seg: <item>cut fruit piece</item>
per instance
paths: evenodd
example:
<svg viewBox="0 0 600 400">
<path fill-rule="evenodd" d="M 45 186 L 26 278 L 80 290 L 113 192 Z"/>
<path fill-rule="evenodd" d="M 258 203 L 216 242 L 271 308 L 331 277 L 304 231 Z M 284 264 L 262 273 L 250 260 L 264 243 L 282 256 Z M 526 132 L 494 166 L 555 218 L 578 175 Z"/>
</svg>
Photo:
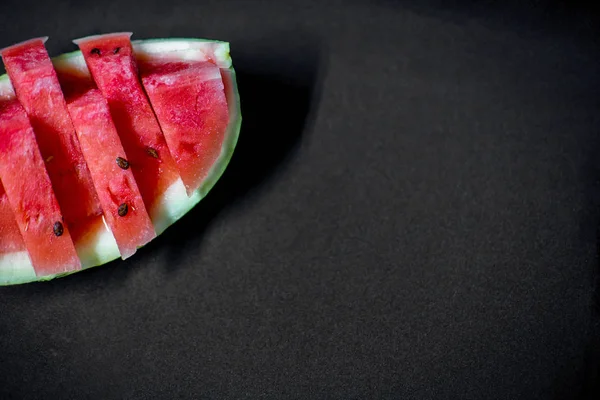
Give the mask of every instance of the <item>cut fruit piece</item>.
<svg viewBox="0 0 600 400">
<path fill-rule="evenodd" d="M 36 278 L 36 274 L 18 226 L 3 185 L 0 181 L 0 285 L 19 283 Z M 8 79 L 1 79 L 0 77 L 0 101 L 14 100 L 15 96 L 14 91 Z M 2 76 L 6 78 L 6 74 Z"/>
<path fill-rule="evenodd" d="M 24 109 L 17 100 L 0 100 L 0 155 L 0 175 L 12 210 L 35 270 L 36 277 L 79 270 L 81 265 L 69 232 L 69 228 L 65 223 L 35 138 L 34 132 Z"/>
<path fill-rule="evenodd" d="M 19 101 L 26 111 L 34 130 L 36 139 L 61 210 L 64 216 L 65 223 L 69 228 L 78 251 L 82 253 L 86 251 L 83 236 L 89 233 L 90 226 L 98 226 L 102 211 L 87 165 L 83 157 L 77 137 L 66 107 L 66 103 L 52 63 L 45 47 L 46 38 L 35 38 L 6 48 L 0 51 L 5 66 Z"/>
<path fill-rule="evenodd" d="M 155 59 L 138 62 L 142 82 L 161 127 L 171 153 L 175 160 L 189 196 L 197 189 L 208 174 L 210 169 L 219 155 L 229 120 L 227 103 L 220 68 L 211 62 L 177 61 Z"/>
<path fill-rule="evenodd" d="M 26 251 L 26 247 L 16 222 L 14 214 L 12 210 L 2 182 L 0 180 L 0 254 L 4 254 L 19 251 Z"/>
<path fill-rule="evenodd" d="M 176 61 L 210 61 L 219 66 L 224 85 L 228 108 L 229 120 L 224 139 L 220 145 L 220 154 L 200 186 L 189 198 L 182 181 L 179 177 L 162 193 L 152 200 L 156 204 L 154 225 L 158 235 L 189 211 L 202 199 L 206 196 L 221 176 L 228 164 L 236 145 L 241 125 L 240 99 L 238 91 L 235 72 L 231 65 L 228 43 L 224 42 L 199 39 L 153 39 L 134 41 L 133 46 L 136 59 L 168 58 Z M 14 251 L 6 254 L 0 254 L 0 285 L 12 285 L 35 281 L 44 281 L 67 275 L 73 272 L 36 275 L 25 251 Z M 81 253 L 82 269 L 98 266 L 119 258 L 119 250 L 113 236 L 107 228 L 101 229 L 94 225 L 82 233 L 88 250 Z M 57 68 L 61 65 L 66 65 L 77 75 L 90 76 L 83 56 L 79 50 L 52 59 Z M 7 76 L 3 74 L 0 78 L 0 99 L 14 99 L 14 94 Z M 94 87 L 74 85 L 75 92 L 82 94 Z M 97 151 L 101 153 L 103 149 L 98 147 Z M 56 271 L 62 270 L 57 266 Z"/>
<path fill-rule="evenodd" d="M 180 178 L 179 174 L 155 115 L 145 94 L 139 77 L 129 33 L 116 33 L 113 34 L 93 36 L 73 41 L 79 46 L 87 65 L 96 84 L 108 102 L 111 114 L 147 210 L 154 224 L 156 232 L 161 233 L 157 222 L 160 212 L 160 206 L 157 202 L 170 186 L 177 182 Z"/>
<path fill-rule="evenodd" d="M 132 256 L 138 248 L 146 244 L 156 236 L 152 223 L 145 207 L 140 193 L 111 117 L 107 102 L 95 85 L 88 71 L 75 68 L 71 64 L 58 62 L 54 65 L 66 99 L 71 119 L 75 127 L 84 157 L 87 163 L 104 212 L 105 219 L 115 238 L 123 259 Z"/>
<path fill-rule="evenodd" d="M 91 91 L 69 104 L 69 110 L 76 122 L 78 135 L 100 197 L 105 219 L 116 240 L 122 258 L 126 259 L 134 254 L 138 248 L 144 246 L 156 236 L 153 226 L 130 168 L 107 110 L 104 109 L 103 98 L 98 91 Z M 97 152 L 97 148 L 102 148 L 107 152 Z"/>
<path fill-rule="evenodd" d="M 0 279 L 11 280 L 18 279 L 20 269 L 25 268 L 31 274 L 36 275 L 34 270 L 28 253 L 13 212 L 4 188 L 0 181 Z"/>
</svg>

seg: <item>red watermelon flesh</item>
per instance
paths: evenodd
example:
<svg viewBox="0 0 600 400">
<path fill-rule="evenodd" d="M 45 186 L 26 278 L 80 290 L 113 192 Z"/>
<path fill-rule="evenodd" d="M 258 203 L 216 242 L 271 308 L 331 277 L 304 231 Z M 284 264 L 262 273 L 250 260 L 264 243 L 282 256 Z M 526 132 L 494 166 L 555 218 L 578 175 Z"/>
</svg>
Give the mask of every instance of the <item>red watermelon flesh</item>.
<svg viewBox="0 0 600 400">
<path fill-rule="evenodd" d="M 143 201 L 111 117 L 106 101 L 98 89 L 92 89 L 82 94 L 67 98 L 68 108 L 78 136 L 84 156 L 90 169 L 95 186 L 103 208 L 106 221 L 114 236 L 123 259 L 128 258 L 136 252 L 137 248 L 146 244 L 156 236 L 152 223 L 144 205 Z"/>
<path fill-rule="evenodd" d="M 177 169 L 155 115 L 147 98 L 138 75 L 137 65 L 134 56 L 129 33 L 116 33 L 85 38 L 74 41 L 81 50 L 86 63 L 97 86 L 107 100 L 111 114 L 148 212 L 154 221 L 154 208 L 159 204 L 154 204 L 169 187 L 180 178 Z"/>
<path fill-rule="evenodd" d="M 158 59 L 138 62 L 143 84 L 163 132 L 171 153 L 175 160 L 188 194 L 192 194 L 204 180 L 220 154 L 222 144 L 229 121 L 228 106 L 225 95 L 224 86 L 219 67 L 210 62 L 171 62 Z"/>
<path fill-rule="evenodd" d="M 76 232 L 86 232 L 88 224 L 96 223 L 102 212 L 94 186 L 67 109 L 66 103 L 55 70 L 44 45 L 46 38 L 36 38 L 5 48 L 0 52 L 9 77 L 14 87 L 18 100 L 27 112 L 56 195 L 66 222 L 70 227 L 76 243 L 78 239 Z"/>
<path fill-rule="evenodd" d="M 0 181 L 0 255 L 2 254 L 26 250 L 24 243 L 15 219 L 15 216 L 12 210 L 2 183 Z"/>
<path fill-rule="evenodd" d="M 81 266 L 68 227 L 65 223 L 47 171 L 36 141 L 34 132 L 26 112 L 17 100 L 4 100 L 0 104 L 0 174 L 7 197 L 36 273 L 40 276 L 78 270 Z"/>
</svg>

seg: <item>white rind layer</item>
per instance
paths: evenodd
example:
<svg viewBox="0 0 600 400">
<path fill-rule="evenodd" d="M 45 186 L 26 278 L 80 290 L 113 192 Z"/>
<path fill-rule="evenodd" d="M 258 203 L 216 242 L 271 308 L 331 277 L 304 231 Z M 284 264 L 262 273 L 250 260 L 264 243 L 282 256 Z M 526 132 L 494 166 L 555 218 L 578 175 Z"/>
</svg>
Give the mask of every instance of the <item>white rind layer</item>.
<svg viewBox="0 0 600 400">
<path fill-rule="evenodd" d="M 235 71 L 232 66 L 229 50 L 229 44 L 225 42 L 200 39 L 150 39 L 132 41 L 137 59 L 164 56 L 178 60 L 201 61 L 213 60 L 220 67 L 228 89 L 226 93 L 230 116 L 229 123 L 220 155 L 207 177 L 196 191 L 188 197 L 183 182 L 179 179 L 167 189 L 150 213 L 158 236 L 188 212 L 204 198 L 220 178 L 229 163 L 236 145 L 241 125 L 241 111 Z M 72 274 L 79 271 L 37 277 L 26 251 L 21 251 L 0 255 L 0 285 L 14 285 L 37 281 L 45 281 Z M 102 265 L 121 257 L 115 239 L 105 223 L 88 242 L 82 244 L 77 250 L 82 262 L 82 270 Z M 77 51 L 52 58 L 55 66 L 67 63 L 71 70 L 76 69 L 84 76 L 90 75 L 81 52 Z M 7 76 L 3 74 L 0 78 L 0 99 L 14 97 L 14 91 Z"/>
<path fill-rule="evenodd" d="M 221 68 L 231 68 L 232 64 L 229 43 L 220 41 L 213 41 L 201 39 L 193 40 L 172 38 L 167 40 L 157 39 L 152 39 L 132 41 L 137 60 L 142 60 L 155 57 L 166 58 L 172 58 L 181 61 L 213 61 Z"/>
<path fill-rule="evenodd" d="M 95 265 L 100 265 L 120 257 L 120 253 L 115 239 L 102 215 L 103 224 L 98 227 L 95 232 L 89 234 L 89 238 L 82 240 L 76 244 L 76 250 L 78 255 L 82 262 L 82 267 L 84 268 Z"/>
<path fill-rule="evenodd" d="M 35 272 L 28 255 L 27 251 L 19 251 L 5 254 L 0 257 L 0 284 L 17 284 L 26 283 L 36 279 Z"/>
</svg>

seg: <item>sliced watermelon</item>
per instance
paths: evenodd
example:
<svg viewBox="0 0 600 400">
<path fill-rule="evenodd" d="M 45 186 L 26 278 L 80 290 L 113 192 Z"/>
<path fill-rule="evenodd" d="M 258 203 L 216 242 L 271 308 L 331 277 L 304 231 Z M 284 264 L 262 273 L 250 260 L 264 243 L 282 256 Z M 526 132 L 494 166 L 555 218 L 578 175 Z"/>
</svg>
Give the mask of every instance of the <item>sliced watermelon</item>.
<svg viewBox="0 0 600 400">
<path fill-rule="evenodd" d="M 0 265 L 0 284 L 21 283 L 23 277 L 37 277 L 18 226 L 16 222 L 15 215 L 9 202 L 4 187 L 0 181 Z M 13 88 L 6 76 L 5 74 L 0 79 L 0 102 L 14 100 L 15 96 Z"/>
<path fill-rule="evenodd" d="M 8 280 L 18 278 L 19 274 L 19 268 L 24 268 L 28 270 L 30 274 L 35 275 L 35 271 L 32 265 L 24 242 L 15 219 L 15 216 L 13 212 L 4 188 L 0 181 L 0 277 L 7 277 Z"/>
<path fill-rule="evenodd" d="M 90 266 L 100 265 L 119 257 L 119 252 L 113 236 L 105 226 L 101 218 L 95 225 L 89 224 L 79 239 L 80 248 L 76 248 L 82 266 L 86 268 Z M 55 274 L 37 273 L 32 263 L 28 250 L 17 250 L 0 254 L 0 285 L 10 285 L 51 279 L 59 276 L 63 276 L 72 272 L 60 272 Z M 1 75 L 0 80 L 0 102 L 17 102 L 14 90 L 7 75 Z M 52 254 L 44 254 L 43 247 L 35 245 L 33 251 L 38 251 L 43 259 L 52 260 Z M 48 262 L 55 267 L 57 271 L 69 269 L 62 267 L 59 262 Z M 3 151 L 0 151 L 0 162 L 4 159 Z M 38 183 L 39 188 L 43 186 L 44 181 Z M 14 213 L 11 205 L 11 213 L 14 219 Z M 28 180 L 33 180 L 33 176 L 28 176 Z M 69 232 L 73 238 L 72 231 Z"/>
<path fill-rule="evenodd" d="M 165 59 L 153 59 L 152 61 L 138 62 L 143 84 L 159 122 L 170 150 L 176 162 L 189 196 L 197 189 L 208 174 L 214 162 L 218 158 L 229 120 L 228 109 L 220 68 L 210 61 L 203 62 L 187 61 L 183 62 Z"/>
<path fill-rule="evenodd" d="M 106 220 L 116 240 L 123 259 L 130 257 L 136 252 L 137 248 L 144 246 L 156 236 L 153 226 L 147 211 L 113 123 L 105 100 L 98 89 L 93 89 L 69 102 L 68 109 L 73 119 L 82 148 L 100 197 Z M 99 152 L 100 147 L 103 151 Z"/>
<path fill-rule="evenodd" d="M 36 141 L 35 136 L 26 112 L 16 99 L 11 100 L 0 100 L 0 161 L 0 175 L 10 204 L 29 254 L 37 276 L 42 276 L 78 270 L 81 266 L 68 227 L 65 223 Z"/>
<path fill-rule="evenodd" d="M 158 210 L 156 202 L 180 177 L 158 122 L 144 91 L 139 77 L 129 33 L 117 33 L 106 35 L 92 36 L 74 41 L 81 50 L 86 63 L 96 84 L 108 102 L 112 116 L 146 207 L 153 221 L 156 223 Z"/>
<path fill-rule="evenodd" d="M 235 72 L 231 65 L 228 43 L 198 39 L 153 39 L 151 40 L 139 40 L 132 43 L 136 60 L 149 60 L 167 57 L 176 61 L 212 62 L 219 66 L 223 81 L 228 107 L 229 121 L 224 139 L 220 144 L 220 154 L 210 169 L 210 171 L 197 190 L 191 196 L 187 195 L 185 186 L 179 177 L 172 182 L 163 193 L 158 195 L 152 201 L 155 206 L 154 224 L 158 234 L 184 215 L 198 203 L 211 189 L 225 170 L 236 146 L 241 124 L 240 102 L 237 86 Z M 0 284 L 7 285 L 36 281 L 47 280 L 66 275 L 61 273 L 54 274 L 36 275 L 27 257 L 22 257 L 26 252 L 13 251 L 5 254 L 0 254 Z M 89 246 L 94 249 L 95 256 L 85 255 L 82 259 L 82 269 L 104 264 L 119 257 L 119 251 L 112 235 L 105 229 L 101 235 L 89 234 Z M 81 52 L 77 51 L 53 58 L 57 71 L 62 65 L 89 74 L 85 60 Z M 11 87 L 5 74 L 0 77 L 0 99 L 12 97 L 3 87 Z M 92 87 L 75 85 L 74 90 L 82 95 Z M 3 268 L 9 261 L 11 265 L 11 269 Z M 104 150 L 100 148 L 96 150 L 100 153 Z"/>
<path fill-rule="evenodd" d="M 3 61 L 20 103 L 25 109 L 33 127 L 40 150 L 66 223 L 69 227 L 79 253 L 86 252 L 91 227 L 104 228 L 101 223 L 101 207 L 86 163 L 81 151 L 77 137 L 66 107 L 66 103 L 52 63 L 45 47 L 46 38 L 35 38 L 9 47 L 0 51 Z"/>
<path fill-rule="evenodd" d="M 156 236 L 152 223 L 146 209 L 110 114 L 107 102 L 95 85 L 87 69 L 75 68 L 71 64 L 56 62 L 54 65 L 66 99 L 71 118 L 76 130 L 83 154 L 91 173 L 93 181 L 101 203 L 107 223 L 116 239 L 122 258 L 127 258 L 133 255 L 138 248 L 146 244 Z"/>
<path fill-rule="evenodd" d="M 4 254 L 16 251 L 25 251 L 26 248 L 16 222 L 15 217 L 8 200 L 4 187 L 0 180 L 0 254 Z"/>
</svg>

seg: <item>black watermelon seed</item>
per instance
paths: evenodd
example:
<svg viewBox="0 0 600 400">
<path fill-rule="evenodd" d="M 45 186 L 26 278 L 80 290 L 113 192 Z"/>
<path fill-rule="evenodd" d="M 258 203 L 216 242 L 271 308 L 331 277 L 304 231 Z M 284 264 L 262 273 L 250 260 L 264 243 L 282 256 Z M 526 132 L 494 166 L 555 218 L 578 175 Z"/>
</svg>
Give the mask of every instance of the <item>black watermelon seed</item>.
<svg viewBox="0 0 600 400">
<path fill-rule="evenodd" d="M 122 169 L 126 170 L 127 169 L 129 168 L 129 162 L 125 159 L 121 157 L 117 157 L 116 160 L 117 165 Z"/>
<path fill-rule="evenodd" d="M 122 217 L 125 216 L 128 212 L 128 207 L 127 203 L 123 203 L 119 206 L 118 211 L 118 215 Z"/>
<path fill-rule="evenodd" d="M 116 47 L 113 52 L 113 54 L 117 54 L 120 50 L 120 47 Z"/>
<path fill-rule="evenodd" d="M 55 221 L 53 228 L 54 234 L 58 237 L 59 237 L 63 234 L 64 230 L 63 226 L 61 222 L 57 221 L 56 223 Z"/>
<path fill-rule="evenodd" d="M 101 53 L 100 49 L 96 48 L 94 48 L 91 50 L 91 54 L 98 55 L 99 57 Z"/>
<path fill-rule="evenodd" d="M 152 156 L 153 158 L 158 159 L 159 157 L 157 150 L 151 147 L 147 147 L 146 151 L 148 155 Z"/>
</svg>

